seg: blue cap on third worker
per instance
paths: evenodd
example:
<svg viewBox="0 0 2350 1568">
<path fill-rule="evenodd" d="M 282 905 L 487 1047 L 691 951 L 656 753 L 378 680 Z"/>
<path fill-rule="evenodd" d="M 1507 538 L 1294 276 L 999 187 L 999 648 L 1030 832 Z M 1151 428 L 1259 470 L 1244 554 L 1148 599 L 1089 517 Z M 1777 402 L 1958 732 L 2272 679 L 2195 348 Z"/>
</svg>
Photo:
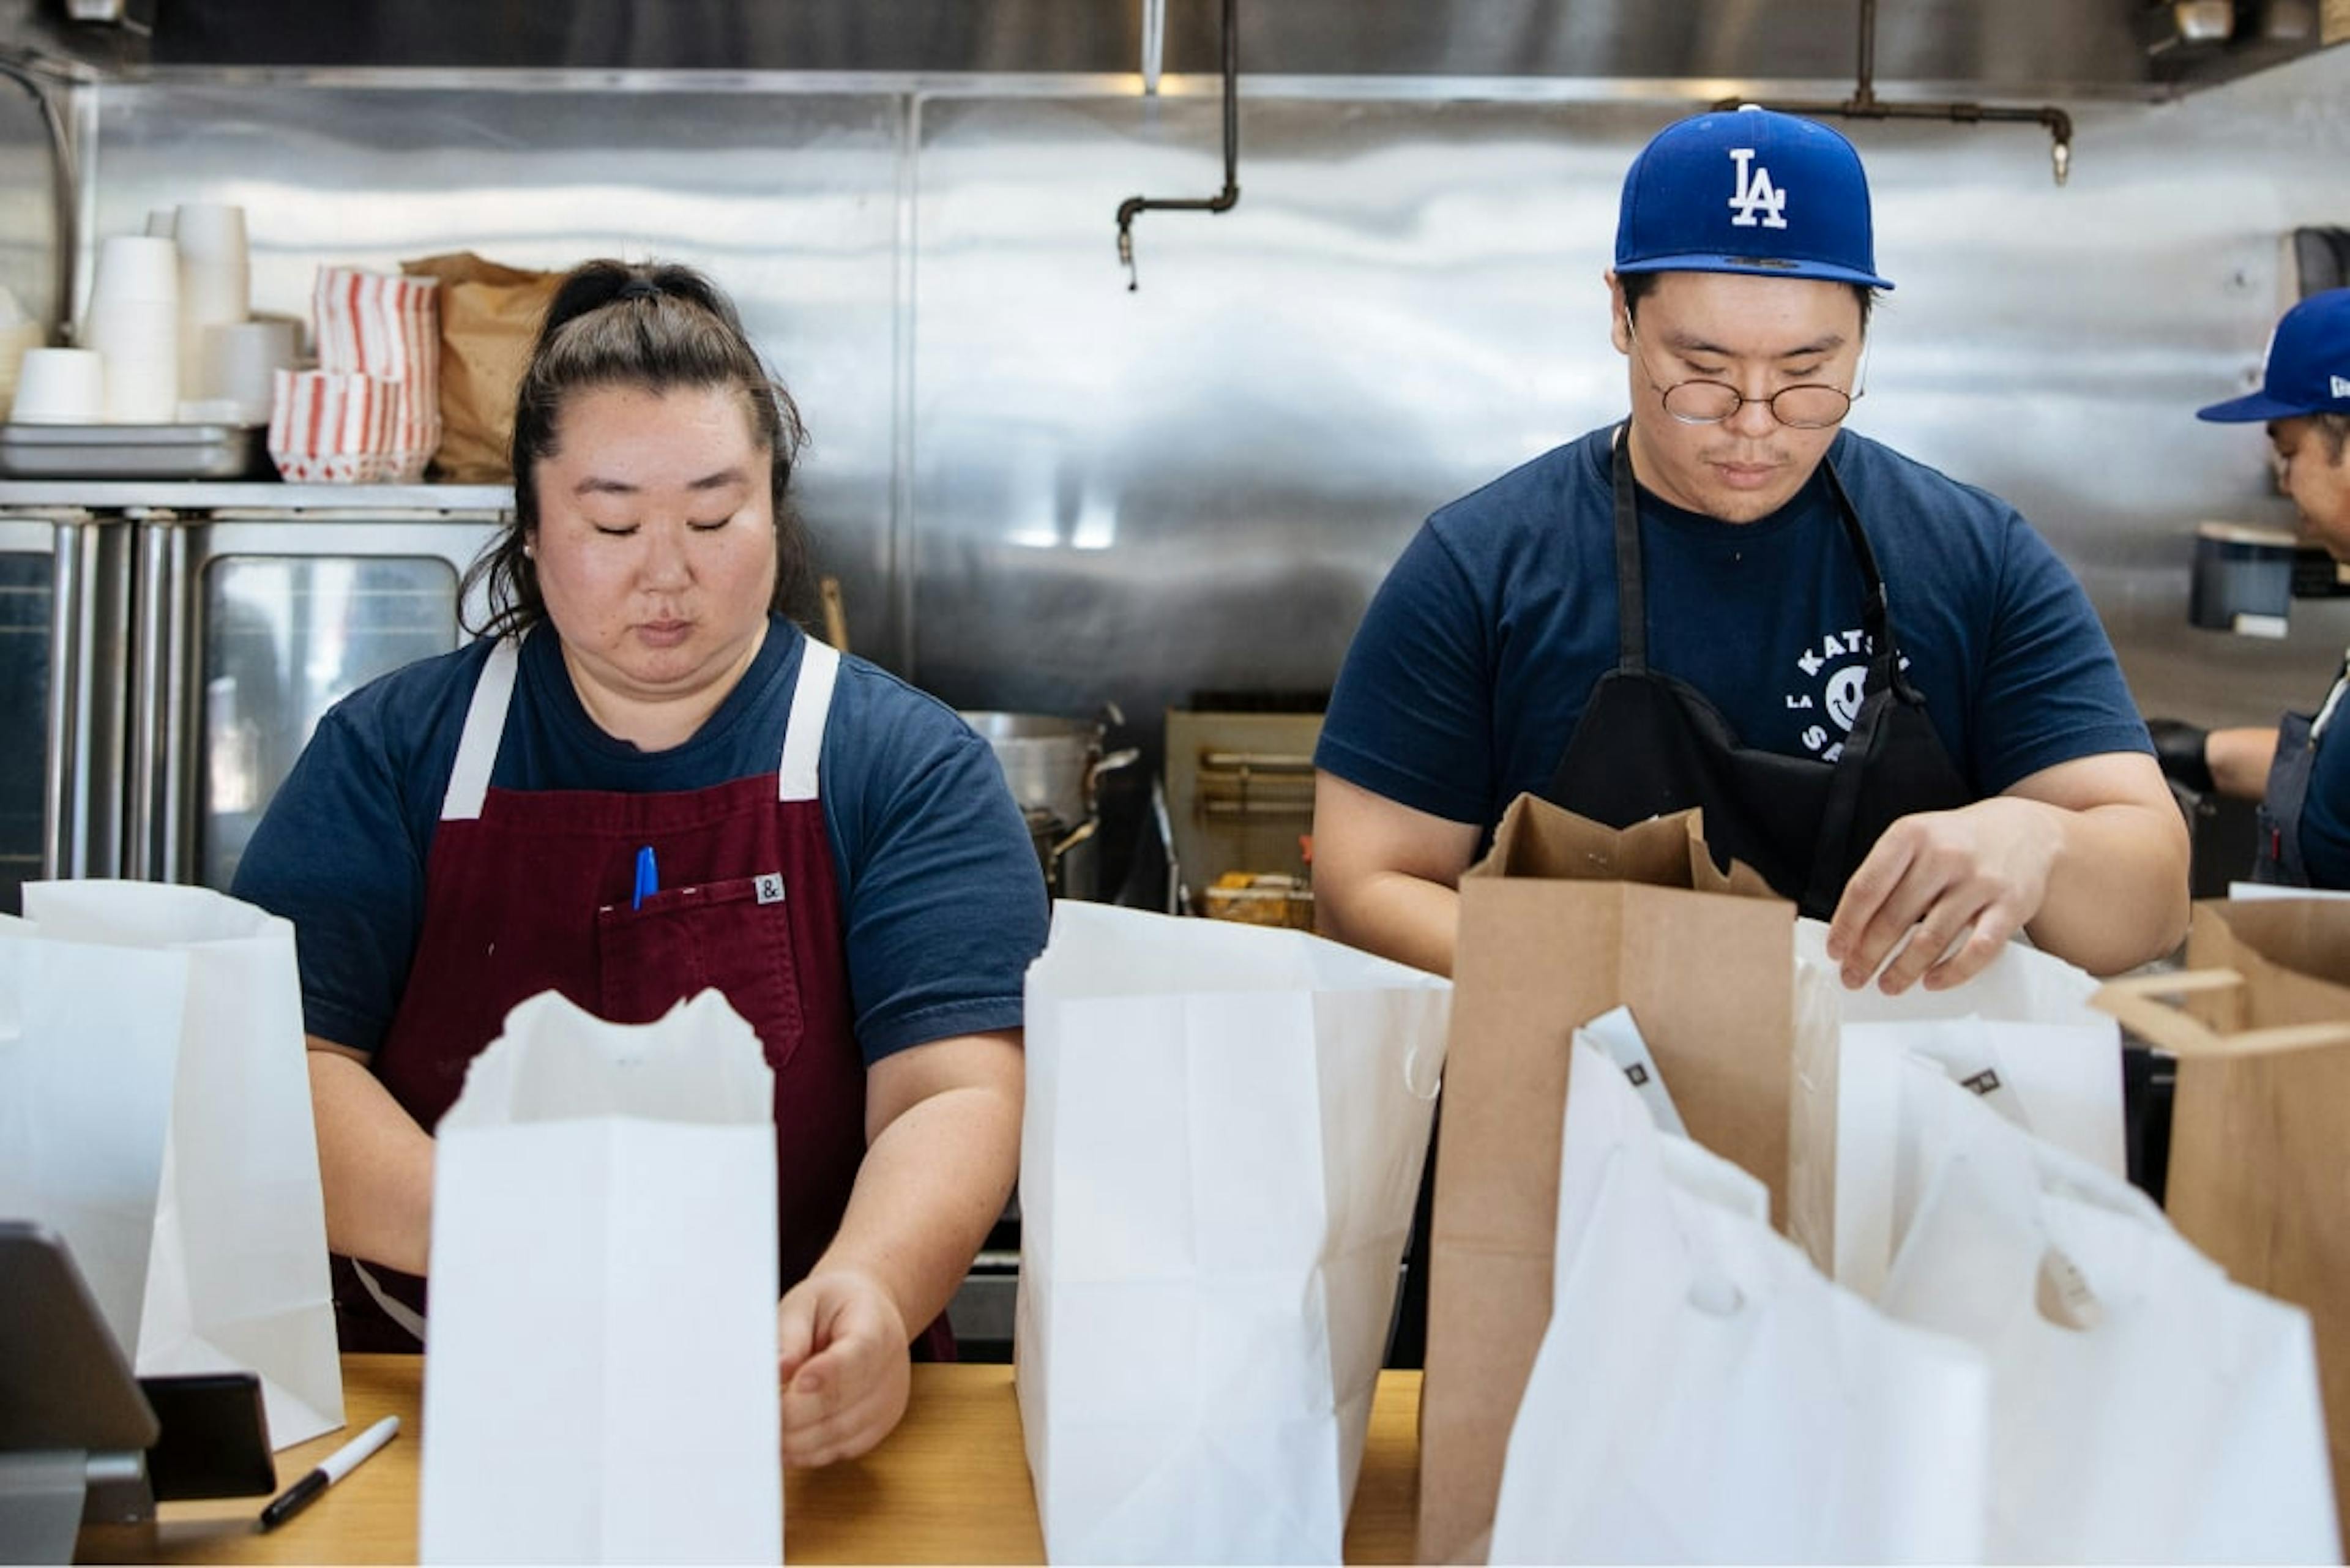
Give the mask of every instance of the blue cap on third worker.
<svg viewBox="0 0 2350 1568">
<path fill-rule="evenodd" d="M 2198 418 L 2217 422 L 2263 421 L 2318 413 L 2350 413 L 2350 288 L 2335 288 L 2314 294 L 2294 305 L 2276 324 L 2266 357 L 2261 390 L 2199 410 Z"/>
<path fill-rule="evenodd" d="M 1854 146 L 1834 129 L 1796 116 L 1751 107 L 1695 116 L 1659 132 L 1634 161 L 1624 183 L 1614 265 L 1618 274 L 1673 271 L 1723 272 L 1824 279 L 1888 290 L 1894 286 L 1876 272 L 1870 203 L 1865 171 Z"/>
</svg>

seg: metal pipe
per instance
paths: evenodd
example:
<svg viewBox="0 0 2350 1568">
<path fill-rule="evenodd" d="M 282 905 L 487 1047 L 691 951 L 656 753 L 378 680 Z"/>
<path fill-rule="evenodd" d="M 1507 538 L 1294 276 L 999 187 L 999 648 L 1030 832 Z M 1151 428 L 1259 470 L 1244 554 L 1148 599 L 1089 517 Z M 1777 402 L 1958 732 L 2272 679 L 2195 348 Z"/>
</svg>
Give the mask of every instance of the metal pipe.
<svg viewBox="0 0 2350 1568">
<path fill-rule="evenodd" d="M 47 133 L 51 158 L 55 263 L 54 327 L 59 337 L 72 315 L 75 269 L 78 248 L 77 188 L 70 139 L 62 118 L 39 78 L 17 60 L 0 58 L 0 75 L 23 88 L 35 100 Z"/>
<path fill-rule="evenodd" d="M 1134 218 L 1145 211 L 1202 211 L 1217 214 L 1231 210 L 1241 197 L 1236 177 L 1238 138 L 1237 85 L 1238 70 L 1236 11 L 1237 0 L 1222 0 L 1222 52 L 1224 182 L 1222 191 L 1214 197 L 1201 199 L 1164 199 L 1138 196 L 1128 198 L 1118 210 L 1119 259 L 1129 273 L 1129 293 L 1139 288 L 1134 262 L 1131 227 Z"/>
<path fill-rule="evenodd" d="M 1879 119 L 1930 119 L 1960 124 L 1989 122 L 2042 124 L 2051 133 L 2054 178 L 2060 187 L 2067 182 L 2074 128 L 2069 113 L 2053 105 L 2032 108 L 1988 105 L 1970 102 L 1887 102 L 1877 98 L 1873 88 L 1877 0 L 1858 0 L 1858 57 L 1855 94 L 1843 101 L 1773 101 L 1762 106 L 1793 114 Z M 1731 97 L 1713 105 L 1718 109 L 1731 109 L 1752 100 Z"/>
<path fill-rule="evenodd" d="M 1155 96 L 1159 93 L 1163 68 L 1166 8 L 1166 0 L 1142 0 L 1141 73 L 1145 96 Z"/>
<path fill-rule="evenodd" d="M 47 878 L 70 878 L 88 874 L 85 805 L 90 786 L 83 754 L 85 734 L 80 697 L 88 691 L 87 587 L 89 566 L 82 552 L 86 530 L 60 523 L 57 527 L 53 559 L 47 729 L 48 764 L 45 783 L 45 820 L 42 873 Z"/>
<path fill-rule="evenodd" d="M 1873 80 L 1876 26 L 1876 0 L 1859 0 L 1856 104 L 1874 102 Z"/>
<path fill-rule="evenodd" d="M 194 858 L 188 849 L 192 838 L 192 794 L 187 784 L 197 760 L 191 718 L 201 694 L 201 682 L 192 679 L 188 639 L 191 623 L 202 615 L 188 573 L 187 531 L 175 515 L 160 511 L 140 519 L 137 529 L 140 557 L 136 584 L 134 662 L 137 674 L 128 762 L 130 831 L 127 836 L 123 875 L 133 879 L 177 882 L 194 881 Z"/>
</svg>

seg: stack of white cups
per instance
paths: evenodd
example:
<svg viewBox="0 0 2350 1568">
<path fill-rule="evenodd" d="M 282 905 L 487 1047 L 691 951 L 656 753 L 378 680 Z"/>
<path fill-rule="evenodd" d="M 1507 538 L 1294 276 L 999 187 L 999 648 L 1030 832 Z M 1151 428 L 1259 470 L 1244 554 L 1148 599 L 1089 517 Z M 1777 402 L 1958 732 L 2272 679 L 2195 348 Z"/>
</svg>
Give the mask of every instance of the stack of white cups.
<svg viewBox="0 0 2350 1568">
<path fill-rule="evenodd" d="M 110 422 L 170 424 L 176 418 L 180 379 L 180 300 L 178 252 L 172 239 L 149 235 L 122 235 L 104 239 L 80 343 L 102 355 L 105 367 L 105 417 Z"/>
<path fill-rule="evenodd" d="M 181 389 L 185 399 L 214 396 L 215 368 L 204 361 L 207 329 L 246 322 L 251 306 L 244 209 L 236 205 L 182 203 L 177 209 L 172 231 L 179 253 Z"/>
</svg>

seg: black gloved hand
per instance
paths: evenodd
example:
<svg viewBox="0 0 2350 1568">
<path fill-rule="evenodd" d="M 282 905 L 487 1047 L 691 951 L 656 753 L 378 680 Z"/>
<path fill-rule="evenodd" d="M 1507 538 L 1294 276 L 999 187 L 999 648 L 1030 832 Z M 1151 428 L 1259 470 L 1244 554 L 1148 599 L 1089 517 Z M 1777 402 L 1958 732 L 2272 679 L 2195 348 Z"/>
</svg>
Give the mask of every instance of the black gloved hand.
<svg viewBox="0 0 2350 1568">
<path fill-rule="evenodd" d="M 2205 794 L 2216 789 L 2207 753 L 2208 730 L 2181 721 L 2157 718 L 2147 721 L 2161 770 L 2169 778 L 2188 789 Z"/>
</svg>

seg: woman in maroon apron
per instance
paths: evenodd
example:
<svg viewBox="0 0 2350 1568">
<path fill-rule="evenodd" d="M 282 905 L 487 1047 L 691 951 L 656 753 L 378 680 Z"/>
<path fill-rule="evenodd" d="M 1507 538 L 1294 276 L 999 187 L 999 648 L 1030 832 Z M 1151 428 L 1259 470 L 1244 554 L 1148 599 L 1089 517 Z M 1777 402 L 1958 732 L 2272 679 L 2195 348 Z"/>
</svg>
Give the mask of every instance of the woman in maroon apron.
<svg viewBox="0 0 2350 1568">
<path fill-rule="evenodd" d="M 447 767 L 394 768 L 386 795 L 433 791 L 409 958 L 395 1009 L 366 1051 L 338 1038 L 330 954 L 305 974 L 320 1150 L 345 1349 L 419 1349 L 431 1332 L 425 1291 L 433 1128 L 512 1006 L 549 988 L 615 1023 L 647 1023 L 711 985 L 756 1030 L 775 1075 L 785 1459 L 818 1464 L 869 1449 L 903 1413 L 909 1355 L 951 1355 L 941 1311 L 1002 1207 L 1016 1168 L 1022 1080 L 1016 1012 L 1021 971 L 1044 937 L 1041 886 L 989 894 L 993 963 L 975 981 L 951 963 L 905 982 L 920 1002 L 861 1043 L 857 939 L 876 947 L 863 969 L 913 962 L 851 919 L 831 822 L 876 800 L 926 799 L 854 759 L 895 756 L 895 729 L 955 722 L 934 704 L 804 636 L 778 612 L 806 572 L 784 493 L 799 428 L 722 296 L 690 271 L 595 263 L 571 275 L 552 304 L 521 390 L 515 438 L 517 522 L 484 565 L 495 639 L 391 682 L 442 682 L 412 737 L 390 722 L 375 753 L 400 759 L 455 731 Z M 971 822 L 931 886 L 893 894 L 912 912 L 1001 882 L 1006 863 L 1037 882 L 1024 826 L 990 763 L 940 807 Z M 588 779 L 651 777 L 664 756 L 741 755 L 740 774 L 691 787 L 501 787 L 499 778 L 539 778 L 565 744 L 587 752 Z M 265 827 L 250 854 L 254 896 L 296 919 L 307 959 L 339 928 L 306 904 L 286 841 Z M 366 769 L 328 760 L 287 781 L 289 817 L 331 794 L 369 805 Z M 858 865 L 885 865 L 888 841 L 939 837 L 936 826 L 894 818 L 871 829 Z M 949 734 L 931 752 L 960 768 L 984 744 Z M 373 755 L 338 739 L 387 700 L 314 743 Z M 839 777 L 858 794 L 837 813 L 826 797 Z"/>
</svg>

